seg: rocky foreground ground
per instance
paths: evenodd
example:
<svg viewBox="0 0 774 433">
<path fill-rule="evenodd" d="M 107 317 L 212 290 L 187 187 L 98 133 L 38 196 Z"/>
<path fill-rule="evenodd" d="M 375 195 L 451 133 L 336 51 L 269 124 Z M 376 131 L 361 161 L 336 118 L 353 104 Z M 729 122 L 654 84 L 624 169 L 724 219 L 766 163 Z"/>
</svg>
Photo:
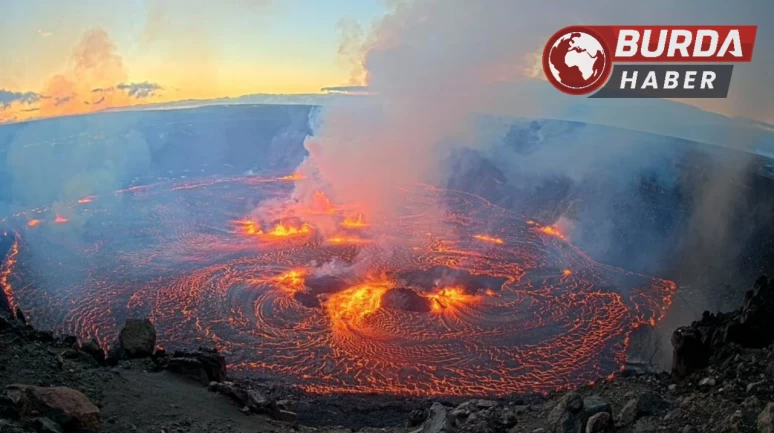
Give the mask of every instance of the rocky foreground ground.
<svg viewBox="0 0 774 433">
<path fill-rule="evenodd" d="M 548 433 L 649 432 L 774 432 L 774 283 L 762 277 L 747 294 L 743 307 L 730 313 L 705 314 L 701 320 L 676 330 L 672 339 L 674 348 L 672 372 L 655 373 L 639 369 L 627 369 L 617 377 L 562 394 L 518 399 L 410 399 L 382 396 L 311 396 L 278 384 L 254 380 L 230 380 L 223 356 L 212 349 L 168 353 L 157 348 L 155 329 L 149 320 L 129 320 L 107 354 L 96 341 L 80 342 L 73 336 L 59 336 L 27 326 L 22 311 L 0 313 L 0 433 L 26 432 L 197 433 L 312 432 L 409 432 L 413 433 L 468 432 Z"/>
</svg>

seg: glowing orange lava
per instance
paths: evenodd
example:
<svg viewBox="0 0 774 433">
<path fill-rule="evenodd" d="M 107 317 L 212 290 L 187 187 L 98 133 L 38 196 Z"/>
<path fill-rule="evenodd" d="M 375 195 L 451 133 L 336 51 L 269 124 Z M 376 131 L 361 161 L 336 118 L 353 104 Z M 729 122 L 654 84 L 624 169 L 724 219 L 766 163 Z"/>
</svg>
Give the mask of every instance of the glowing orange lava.
<svg viewBox="0 0 774 433">
<path fill-rule="evenodd" d="M 361 212 L 357 217 L 348 217 L 342 222 L 341 226 L 348 228 L 361 228 L 369 226 L 365 221 Z"/>
<path fill-rule="evenodd" d="M 336 235 L 327 239 L 327 242 L 334 244 L 341 244 L 358 245 L 370 243 L 372 242 L 369 240 L 351 236 L 340 236 Z"/>
<path fill-rule="evenodd" d="M 300 173 L 297 172 L 290 175 L 285 176 L 277 178 L 277 180 L 284 181 L 296 181 L 305 179 L 305 177 Z"/>
<path fill-rule="evenodd" d="M 596 263 L 553 226 L 545 227 L 472 194 L 418 185 L 406 191 L 406 206 L 395 215 L 358 215 L 358 203 L 334 203 L 322 191 L 314 195 L 312 204 L 283 208 L 282 218 L 256 213 L 257 202 L 289 203 L 295 185 L 279 177 L 243 176 L 239 177 L 162 182 L 126 189 L 120 216 L 99 199 L 89 206 L 69 205 L 72 219 L 87 215 L 91 223 L 80 237 L 61 236 L 55 229 L 29 233 L 23 228 L 40 215 L 55 215 L 48 206 L 7 216 L 17 238 L 0 269 L 3 294 L 26 311 L 38 327 L 106 342 L 114 342 L 125 319 L 138 312 L 153 316 L 161 330 L 159 343 L 167 347 L 194 349 L 203 342 L 211 342 L 226 354 L 231 371 L 285 381 L 311 393 L 381 393 L 424 396 L 510 395 L 514 393 L 546 393 L 586 384 L 621 372 L 633 330 L 659 321 L 673 300 L 675 283 Z M 47 246 L 33 250 L 22 234 Z"/>
<path fill-rule="evenodd" d="M 65 223 L 69 221 L 69 219 L 64 217 L 60 215 L 56 215 L 54 222 L 58 224 L 60 224 Z"/>
<path fill-rule="evenodd" d="M 386 281 L 378 282 L 378 281 L 349 288 L 331 296 L 325 305 L 332 322 L 335 327 L 351 329 L 356 329 L 360 327 L 361 323 L 365 318 L 379 310 L 382 297 L 392 285 Z"/>
<path fill-rule="evenodd" d="M 488 235 L 482 234 L 477 234 L 479 235 L 474 235 L 474 238 L 482 241 L 491 243 L 500 244 L 504 244 L 504 242 L 501 238 L 493 237 Z"/>
<path fill-rule="evenodd" d="M 296 225 L 288 224 L 280 222 L 271 229 L 266 232 L 265 231 L 265 235 L 276 237 L 285 237 L 309 234 L 312 232 L 312 228 L 307 224 Z"/>
<path fill-rule="evenodd" d="M 41 221 L 37 219 L 32 219 L 27 222 L 27 226 L 30 227 L 35 227 L 41 224 Z"/>
<path fill-rule="evenodd" d="M 280 222 L 275 225 L 270 229 L 266 231 L 262 230 L 258 224 L 250 220 L 238 220 L 233 223 L 237 225 L 242 233 L 249 236 L 271 237 L 280 238 L 289 237 L 308 234 L 312 232 L 312 227 L 307 224 L 294 225 L 290 223 Z"/>
<path fill-rule="evenodd" d="M 93 196 L 88 196 L 90 197 L 85 197 L 77 201 L 78 204 L 87 204 L 92 202 L 94 198 Z"/>
<path fill-rule="evenodd" d="M 564 234 L 557 228 L 553 226 L 543 226 L 538 229 L 538 231 L 544 234 L 556 237 L 561 239 L 566 240 L 566 238 Z"/>
<path fill-rule="evenodd" d="M 428 296 L 431 301 L 431 305 L 432 311 L 437 312 L 450 311 L 448 310 L 461 305 L 473 304 L 480 301 L 477 296 L 467 294 L 463 288 L 457 287 L 447 287 L 449 288 L 444 288 Z"/>
<path fill-rule="evenodd" d="M 17 258 L 19 253 L 19 240 L 16 236 L 10 250 L 6 255 L 4 261 L 0 262 L 0 289 L 8 304 L 11 314 L 15 315 L 17 305 L 13 288 L 9 280 L 12 273 L 17 262 Z"/>
<path fill-rule="evenodd" d="M 287 292 L 291 294 L 303 289 L 306 275 L 303 270 L 291 270 L 278 276 L 273 279 L 277 284 Z"/>
</svg>

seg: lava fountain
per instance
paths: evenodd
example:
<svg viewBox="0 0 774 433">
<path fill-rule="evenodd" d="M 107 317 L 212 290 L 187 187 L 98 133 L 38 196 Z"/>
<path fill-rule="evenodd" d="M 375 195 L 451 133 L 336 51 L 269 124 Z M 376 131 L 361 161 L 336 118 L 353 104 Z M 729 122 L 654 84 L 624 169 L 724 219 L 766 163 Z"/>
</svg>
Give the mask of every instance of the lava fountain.
<svg viewBox="0 0 774 433">
<path fill-rule="evenodd" d="M 523 218 L 474 195 L 419 185 L 407 192 L 405 204 L 395 219 L 380 219 L 364 214 L 355 206 L 333 202 L 323 194 L 316 194 L 310 209 L 276 221 L 260 221 L 248 216 L 255 200 L 283 200 L 304 177 L 293 174 L 276 179 L 253 176 L 161 183 L 118 191 L 123 200 L 118 210 L 96 196 L 71 204 L 67 214 L 84 222 L 78 226 L 63 223 L 50 208 L 6 217 L 12 247 L 0 269 L 0 284 L 6 298 L 21 306 L 35 325 L 111 343 L 127 316 L 149 316 L 155 322 L 162 345 L 184 347 L 214 344 L 227 355 L 232 371 L 284 380 L 312 393 L 346 392 L 415 395 L 504 395 L 514 393 L 548 392 L 598 380 L 617 372 L 624 363 L 630 335 L 637 327 L 660 320 L 670 303 L 676 284 L 597 263 L 577 248 L 556 228 Z M 323 231 L 307 215 L 325 215 L 337 221 L 335 232 Z M 427 209 L 444 209 L 443 213 L 426 214 Z M 80 236 L 62 236 L 77 228 Z"/>
</svg>

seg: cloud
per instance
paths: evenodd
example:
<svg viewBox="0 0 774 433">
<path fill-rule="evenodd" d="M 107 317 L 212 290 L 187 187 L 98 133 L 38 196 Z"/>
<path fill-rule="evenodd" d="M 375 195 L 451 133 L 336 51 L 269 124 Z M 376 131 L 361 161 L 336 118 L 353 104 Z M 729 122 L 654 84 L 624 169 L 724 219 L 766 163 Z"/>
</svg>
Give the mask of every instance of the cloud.
<svg viewBox="0 0 774 433">
<path fill-rule="evenodd" d="M 117 89 L 126 91 L 130 97 L 134 97 L 138 99 L 148 97 L 153 95 L 155 91 L 164 89 L 157 83 L 145 82 L 140 83 L 122 83 L 117 86 L 116 85 Z"/>
<path fill-rule="evenodd" d="M 41 37 L 48 37 L 52 35 L 52 33 L 51 32 L 47 32 L 40 29 L 37 29 L 37 34 Z"/>
<path fill-rule="evenodd" d="M 54 97 L 54 105 L 57 106 L 70 102 L 77 95 L 74 93 L 72 93 L 64 96 Z"/>
<path fill-rule="evenodd" d="M 0 109 L 5 109 L 9 107 L 12 103 L 30 104 L 37 103 L 40 99 L 41 95 L 37 93 L 33 92 L 17 92 L 9 91 L 4 89 L 0 89 Z"/>
</svg>

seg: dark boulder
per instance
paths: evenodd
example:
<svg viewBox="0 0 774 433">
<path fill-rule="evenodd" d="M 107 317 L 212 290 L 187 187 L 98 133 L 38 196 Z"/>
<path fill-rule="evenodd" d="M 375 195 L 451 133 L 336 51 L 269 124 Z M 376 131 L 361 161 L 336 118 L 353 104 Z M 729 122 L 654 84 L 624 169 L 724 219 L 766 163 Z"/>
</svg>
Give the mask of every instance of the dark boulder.
<svg viewBox="0 0 774 433">
<path fill-rule="evenodd" d="M 137 358 L 146 357 L 152 355 L 156 342 L 156 331 L 154 326 L 150 320 L 146 319 L 127 319 L 124 327 L 119 334 L 119 343 L 122 350 L 128 358 Z"/>
<path fill-rule="evenodd" d="M 211 382 L 223 382 L 227 380 L 227 375 L 225 358 L 215 349 L 200 348 L 196 351 L 175 351 L 171 357 L 164 358 L 160 366 L 168 370 L 191 378 L 200 382 L 205 385 Z"/>
<path fill-rule="evenodd" d="M 62 427 L 63 431 L 86 431 L 95 432 L 99 430 L 101 422 L 100 411 L 83 393 L 67 387 L 59 387 L 47 388 L 29 385 L 16 384 L 5 387 L 5 395 L 14 405 L 19 418 L 23 421 L 30 422 L 39 417 L 45 417 Z"/>
<path fill-rule="evenodd" d="M 548 419 L 549 432 L 554 433 L 583 433 L 586 429 L 589 419 L 600 413 L 607 413 L 610 419 L 612 416 L 612 408 L 610 404 L 597 396 L 590 396 L 585 399 L 575 392 L 570 392 L 564 396 L 549 414 Z"/>
<path fill-rule="evenodd" d="M 94 358 L 97 362 L 102 363 L 104 362 L 106 358 L 104 350 L 101 347 L 98 341 L 92 338 L 91 340 L 84 342 L 81 346 L 80 350 Z"/>
<path fill-rule="evenodd" d="M 748 348 L 763 348 L 774 342 L 774 284 L 765 277 L 759 277 L 753 288 L 746 293 L 743 307 L 732 312 L 713 314 L 705 311 L 700 321 L 693 322 L 690 326 L 678 328 L 672 335 L 673 354 L 672 373 L 674 379 L 682 379 L 710 364 L 722 365 L 731 356 L 735 356 L 735 347 Z"/>
</svg>

